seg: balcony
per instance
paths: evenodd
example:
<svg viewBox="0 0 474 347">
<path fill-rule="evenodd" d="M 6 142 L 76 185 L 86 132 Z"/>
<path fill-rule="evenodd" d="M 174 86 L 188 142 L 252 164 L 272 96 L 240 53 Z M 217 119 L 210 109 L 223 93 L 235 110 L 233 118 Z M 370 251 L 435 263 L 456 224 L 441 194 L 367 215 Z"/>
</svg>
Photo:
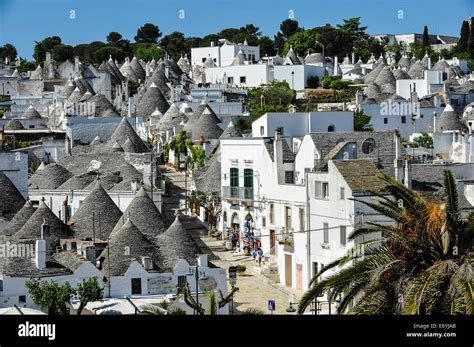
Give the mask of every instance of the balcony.
<svg viewBox="0 0 474 347">
<path fill-rule="evenodd" d="M 236 187 L 224 186 L 223 189 L 223 199 L 228 200 L 249 201 L 253 201 L 254 197 L 254 195 L 253 188 L 241 187 Z"/>
</svg>

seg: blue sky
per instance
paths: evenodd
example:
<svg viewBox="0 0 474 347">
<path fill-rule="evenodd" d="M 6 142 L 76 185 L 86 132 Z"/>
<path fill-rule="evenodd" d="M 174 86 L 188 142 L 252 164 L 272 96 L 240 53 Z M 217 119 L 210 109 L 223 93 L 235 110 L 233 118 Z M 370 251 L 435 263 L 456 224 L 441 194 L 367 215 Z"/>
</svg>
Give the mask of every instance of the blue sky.
<svg viewBox="0 0 474 347">
<path fill-rule="evenodd" d="M 474 14 L 474 0 L 319 0 L 0 0 L 0 44 L 11 43 L 16 46 L 21 56 L 31 59 L 34 42 L 53 35 L 59 35 L 66 44 L 74 45 L 97 40 L 105 41 L 106 35 L 112 31 L 117 31 L 132 41 L 138 27 L 147 22 L 156 23 L 165 34 L 175 31 L 181 31 L 187 36 L 204 36 L 228 27 L 238 27 L 250 23 L 260 27 L 264 34 L 272 37 L 279 29 L 279 25 L 292 11 L 302 27 L 309 28 L 329 23 L 334 25 L 340 23 L 345 18 L 360 16 L 363 24 L 368 26 L 368 32 L 372 34 L 422 32 L 424 24 L 428 25 L 430 33 L 459 36 L 461 21 Z M 75 10 L 75 19 L 70 19 L 70 10 Z M 184 10 L 184 19 L 179 18 L 180 10 Z M 399 19 L 399 10 L 403 11 L 403 19 Z"/>
</svg>

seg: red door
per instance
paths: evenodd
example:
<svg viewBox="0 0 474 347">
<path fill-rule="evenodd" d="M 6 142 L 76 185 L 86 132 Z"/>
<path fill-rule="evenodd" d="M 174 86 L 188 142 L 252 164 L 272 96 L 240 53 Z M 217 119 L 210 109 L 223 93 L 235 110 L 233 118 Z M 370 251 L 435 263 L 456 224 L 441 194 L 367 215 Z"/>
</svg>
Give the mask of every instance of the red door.
<svg viewBox="0 0 474 347">
<path fill-rule="evenodd" d="M 297 278 L 297 289 L 302 290 L 303 288 L 303 275 L 302 264 L 296 264 Z"/>
</svg>

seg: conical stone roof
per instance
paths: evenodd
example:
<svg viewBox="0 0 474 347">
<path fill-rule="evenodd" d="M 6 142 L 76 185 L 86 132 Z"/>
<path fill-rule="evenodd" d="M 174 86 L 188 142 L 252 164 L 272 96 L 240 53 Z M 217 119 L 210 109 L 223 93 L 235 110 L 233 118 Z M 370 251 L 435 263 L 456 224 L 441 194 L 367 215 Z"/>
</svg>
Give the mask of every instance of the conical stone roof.
<svg viewBox="0 0 474 347">
<path fill-rule="evenodd" d="M 194 122 L 192 129 L 192 140 L 199 140 L 201 136 L 205 139 L 219 139 L 223 132 L 223 130 L 219 127 L 215 117 L 213 117 L 212 112 L 207 112 L 207 108 L 198 120 Z"/>
<path fill-rule="evenodd" d="M 94 228 L 93 223 L 93 213 L 95 213 L 95 238 L 105 241 L 122 215 L 122 213 L 104 189 L 98 180 L 89 194 L 84 200 L 69 222 L 69 224 L 74 231 L 76 239 L 93 239 L 93 232 Z"/>
<path fill-rule="evenodd" d="M 158 209 L 142 186 L 124 212 L 122 218 L 120 218 L 115 227 L 114 230 L 120 229 L 123 225 L 125 218 L 127 218 L 144 234 L 148 236 L 151 240 L 155 240 L 156 236 L 162 233 L 166 230 L 162 216 Z"/>
<path fill-rule="evenodd" d="M 220 139 L 229 138 L 242 137 L 242 133 L 236 128 L 232 121 L 231 121 L 220 137 Z"/>
<path fill-rule="evenodd" d="M 50 234 L 49 238 L 50 242 L 50 246 L 54 246 L 51 250 L 55 250 L 55 246 L 59 245 L 59 240 L 70 238 L 72 237 L 72 233 L 69 227 L 60 220 L 50 209 L 44 202 L 40 202 L 40 205 L 18 232 L 14 233 L 14 238 L 18 240 L 24 239 L 31 240 L 37 240 L 41 238 L 41 225 L 46 221 L 49 226 L 49 230 Z"/>
<path fill-rule="evenodd" d="M 410 68 L 408 71 L 408 75 L 413 79 L 423 79 L 424 77 L 424 73 L 425 69 L 421 63 L 420 61 L 416 61 Z"/>
<path fill-rule="evenodd" d="M 158 127 L 160 131 L 165 131 L 174 127 L 175 126 L 180 125 L 184 118 L 184 114 L 180 111 L 178 106 L 174 103 L 169 107 L 169 108 L 163 115 L 163 116 L 158 123 Z"/>
<path fill-rule="evenodd" d="M 39 112 L 31 105 L 27 108 L 27 110 L 18 118 L 23 119 L 40 119 L 42 118 Z"/>
<path fill-rule="evenodd" d="M 74 91 L 76 87 L 75 83 L 73 81 L 69 81 L 65 87 L 63 88 L 59 94 L 60 96 L 64 97 L 69 98 L 70 96 Z"/>
<path fill-rule="evenodd" d="M 23 125 L 21 123 L 18 119 L 12 119 L 5 125 L 4 129 L 7 130 L 20 130 L 24 129 Z"/>
<path fill-rule="evenodd" d="M 375 83 L 380 86 L 382 93 L 395 93 L 396 89 L 396 80 L 391 71 L 389 67 L 384 67 L 375 80 Z"/>
<path fill-rule="evenodd" d="M 161 255 L 157 246 L 151 241 L 128 219 L 122 227 L 114 231 L 110 234 L 108 246 L 104 250 L 99 257 L 102 262 L 102 272 L 107 276 L 121 276 L 127 271 L 132 261 L 137 260 L 140 262 L 142 257 L 150 257 L 153 262 L 153 267 L 155 270 L 161 268 L 162 264 Z"/>
<path fill-rule="evenodd" d="M 128 139 L 131 144 L 134 153 L 143 153 L 149 151 L 147 147 L 143 142 L 127 120 L 127 117 L 123 117 L 121 121 L 115 130 L 108 142 L 109 146 L 113 147 L 115 143 L 119 143 L 125 151 L 124 146 Z"/>
<path fill-rule="evenodd" d="M 201 250 L 192 238 L 180 220 L 178 215 L 168 229 L 157 237 L 158 243 L 162 251 L 163 261 L 163 265 L 166 267 L 174 267 L 178 261 L 182 259 L 186 260 L 189 264 L 193 265 L 197 263 L 196 256 L 201 253 Z"/>
<path fill-rule="evenodd" d="M 34 175 L 30 177 L 29 181 L 29 185 L 30 189 L 55 189 L 61 185 L 73 176 L 68 170 L 61 165 L 56 163 L 52 163 L 45 166 L 43 170 L 36 171 Z"/>
<path fill-rule="evenodd" d="M 10 221 L 15 215 L 23 206 L 25 202 L 24 198 L 13 183 L 11 181 L 4 172 L 0 171 L 0 217 L 6 220 Z"/>
<path fill-rule="evenodd" d="M 32 206 L 31 202 L 28 199 L 24 205 L 14 216 L 4 229 L 0 233 L 0 235 L 11 236 L 18 232 L 29 219 L 33 214 L 35 210 Z"/>
<path fill-rule="evenodd" d="M 452 106 L 448 104 L 440 116 L 438 121 L 436 123 L 436 132 L 449 131 L 468 131 L 468 130 L 465 124 L 463 124 L 460 118 L 455 112 Z"/>
<path fill-rule="evenodd" d="M 136 115 L 148 119 L 157 108 L 161 113 L 165 114 L 170 107 L 166 99 L 156 84 L 152 83 L 141 98 L 137 106 Z"/>
</svg>

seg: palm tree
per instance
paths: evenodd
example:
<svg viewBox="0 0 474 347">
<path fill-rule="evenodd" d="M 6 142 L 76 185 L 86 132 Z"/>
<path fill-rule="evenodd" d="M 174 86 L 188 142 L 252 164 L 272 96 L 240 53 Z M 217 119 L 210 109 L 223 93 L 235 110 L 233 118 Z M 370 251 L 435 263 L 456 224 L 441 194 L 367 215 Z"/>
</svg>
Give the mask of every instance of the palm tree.
<svg viewBox="0 0 474 347">
<path fill-rule="evenodd" d="M 460 212 L 460 197 L 454 176 L 447 169 L 444 174 L 444 197 L 438 201 L 431 200 L 407 188 L 391 177 L 381 174 L 380 178 L 385 181 L 387 195 L 376 193 L 378 203 L 355 200 L 392 219 L 395 223 L 388 225 L 369 223 L 369 227 L 356 230 L 348 237 L 352 240 L 369 235 L 383 235 L 362 243 L 364 250 L 363 256 L 351 252 L 322 269 L 311 281 L 312 287 L 308 290 L 300 301 L 298 312 L 303 313 L 309 304 L 318 296 L 326 292 L 331 300 L 342 297 L 338 307 L 338 313 L 368 314 L 474 314 L 473 244 L 474 236 L 474 213 L 464 220 Z M 341 268 L 337 273 L 317 282 L 327 270 Z"/>
</svg>

